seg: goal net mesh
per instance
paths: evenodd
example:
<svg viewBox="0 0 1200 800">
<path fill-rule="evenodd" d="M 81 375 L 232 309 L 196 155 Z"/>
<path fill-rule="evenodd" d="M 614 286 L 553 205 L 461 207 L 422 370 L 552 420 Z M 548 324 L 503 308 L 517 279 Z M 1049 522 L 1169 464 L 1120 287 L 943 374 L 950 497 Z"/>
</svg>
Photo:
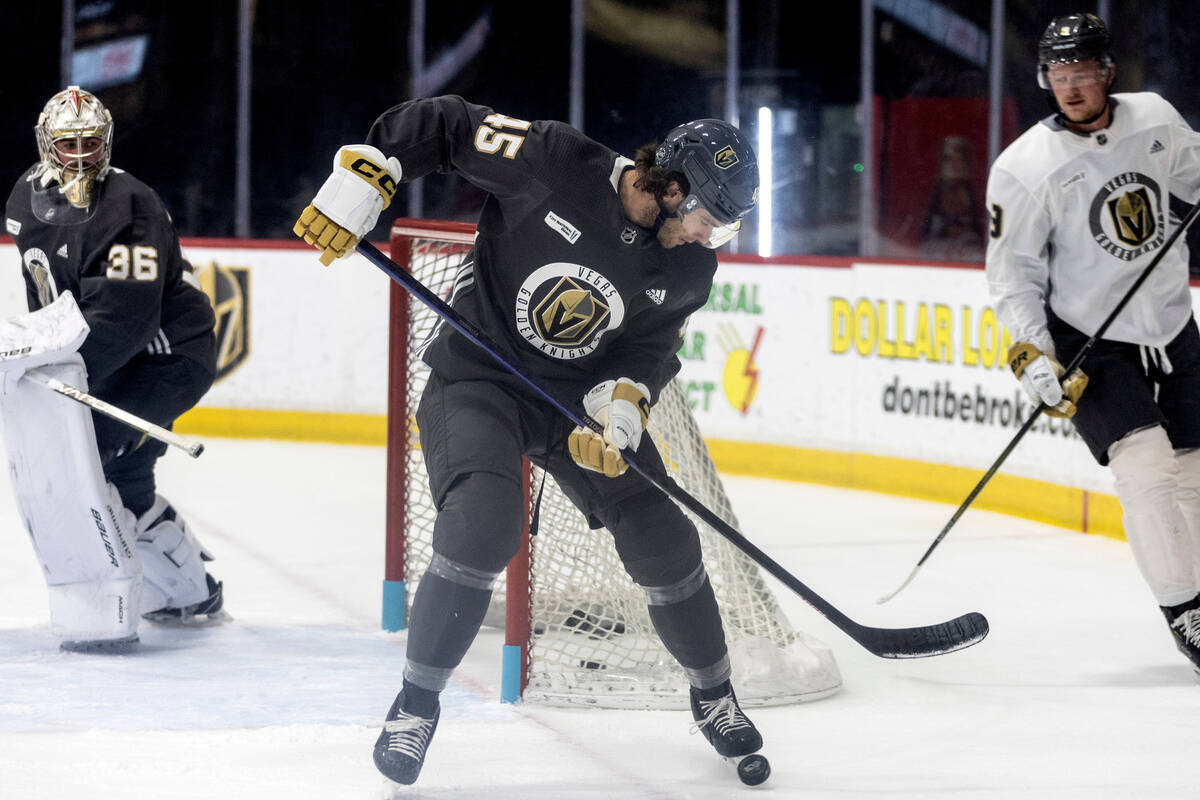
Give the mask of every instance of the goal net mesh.
<svg viewBox="0 0 1200 800">
<path fill-rule="evenodd" d="M 527 649 L 528 682 L 523 698 L 552 705 L 590 705 L 602 707 L 674 708 L 687 706 L 687 680 L 654 631 L 646 607 L 645 593 L 626 574 L 607 529 L 594 530 L 549 476 L 528 464 L 534 494 L 542 487 L 537 535 L 532 537 L 529 575 L 531 622 Z M 841 678 L 833 653 L 824 644 L 792 627 L 757 564 L 709 526 L 689 513 L 701 533 L 705 565 L 720 607 L 740 702 L 749 706 L 797 702 L 825 697 L 840 688 Z M 409 605 L 432 554 L 431 538 L 436 511 L 430 497 L 413 414 L 429 371 L 414 353 L 439 320 L 431 310 L 408 294 L 408 394 L 405 503 L 406 573 Z M 676 482 L 732 527 L 739 526 L 682 390 L 674 381 L 663 392 L 650 417 L 648 431 Z M 409 222 L 393 230 L 393 241 L 407 238 L 408 248 L 392 248 L 409 256 L 404 266 L 437 296 L 447 298 L 458 266 L 470 245 Z M 504 625 L 505 576 L 500 577 L 485 624 Z"/>
</svg>

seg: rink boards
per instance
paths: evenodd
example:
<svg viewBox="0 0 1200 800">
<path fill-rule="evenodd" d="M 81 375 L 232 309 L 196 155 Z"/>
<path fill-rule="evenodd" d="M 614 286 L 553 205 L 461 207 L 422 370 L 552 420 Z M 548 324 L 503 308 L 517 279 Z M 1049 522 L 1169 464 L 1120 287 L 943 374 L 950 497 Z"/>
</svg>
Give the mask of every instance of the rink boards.
<svg viewBox="0 0 1200 800">
<path fill-rule="evenodd" d="M 719 467 L 728 472 L 835 484 L 959 503 L 1013 437 L 1032 409 L 1006 367 L 1007 332 L 997 322 L 979 265 L 865 262 L 848 259 L 723 255 L 708 304 L 693 316 L 685 335 L 679 378 Z M 259 437 L 378 444 L 385 438 L 388 279 L 357 254 L 326 269 L 310 249 L 281 242 L 185 239 L 184 251 L 217 309 L 221 376 L 198 408 L 181 419 L 178 429 L 193 435 Z M 1070 426 L 1042 416 L 975 504 L 1074 528 L 1120 536 L 1119 516 L 1108 471 L 1097 466 Z M 0 242 L 0 260 L 11 266 L 0 275 L 0 309 L 7 315 L 25 310 L 14 246 Z"/>
</svg>

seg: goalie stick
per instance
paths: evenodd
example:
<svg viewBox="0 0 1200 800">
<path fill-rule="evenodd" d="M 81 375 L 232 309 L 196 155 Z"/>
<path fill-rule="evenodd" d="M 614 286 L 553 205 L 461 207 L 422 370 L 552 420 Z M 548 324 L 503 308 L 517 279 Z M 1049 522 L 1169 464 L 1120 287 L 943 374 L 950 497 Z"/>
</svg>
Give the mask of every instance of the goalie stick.
<svg viewBox="0 0 1200 800">
<path fill-rule="evenodd" d="M 848 617 L 790 573 L 694 497 L 672 481 L 658 480 L 640 467 L 627 451 L 621 451 L 628 466 L 673 500 L 694 513 L 795 593 L 861 646 L 875 655 L 886 658 L 912 658 L 932 656 L 956 651 L 977 643 L 987 635 L 989 628 L 986 618 L 978 612 L 972 612 L 939 624 L 908 628 L 878 628 L 861 625 Z M 498 347 L 487 335 L 367 241 L 360 241 L 356 247 L 364 257 L 413 295 L 457 331 L 483 350 L 500 366 L 515 376 L 536 394 L 575 424 L 602 434 L 603 428 L 595 420 L 572 411 L 570 407 L 546 392 L 539 384 L 501 356 Z"/>
<path fill-rule="evenodd" d="M 879 598 L 877 604 L 885 603 L 894 597 L 912 581 L 922 566 L 983 489 L 1046 408 L 1045 403 L 1039 403 L 1022 426 L 977 483 L 924 553 L 905 580 L 893 591 Z M 1063 375 L 1069 375 L 1080 366 L 1091 350 L 1176 241 L 1190 226 L 1200 212 L 1200 202 L 1192 207 L 1176 229 L 1168 238 L 1155 256 L 1131 286 L 1099 328 L 1085 343 L 1081 349 L 1064 369 Z"/>
<path fill-rule="evenodd" d="M 29 369 L 21 375 L 21 379 L 27 379 L 36 384 L 76 401 L 125 424 L 157 440 L 180 449 L 193 458 L 197 457 L 204 451 L 204 445 L 198 441 L 184 438 L 166 429 L 119 408 L 35 369 Z"/>
</svg>

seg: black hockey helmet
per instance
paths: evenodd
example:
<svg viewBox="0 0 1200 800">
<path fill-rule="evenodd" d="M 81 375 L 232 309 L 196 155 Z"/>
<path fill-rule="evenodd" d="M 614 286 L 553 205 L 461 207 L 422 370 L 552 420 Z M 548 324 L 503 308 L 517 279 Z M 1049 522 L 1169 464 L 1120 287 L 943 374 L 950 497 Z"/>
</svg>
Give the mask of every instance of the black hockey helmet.
<svg viewBox="0 0 1200 800">
<path fill-rule="evenodd" d="M 1092 60 L 1098 61 L 1102 70 L 1108 70 L 1113 64 L 1111 53 L 1112 38 L 1101 18 L 1089 13 L 1078 13 L 1057 17 L 1050 22 L 1038 41 L 1038 82 L 1040 87 L 1047 90 L 1051 88 L 1046 74 L 1051 64 L 1071 63 Z"/>
<path fill-rule="evenodd" d="M 680 211 L 686 213 L 701 205 L 722 225 L 713 234 L 707 246 L 718 247 L 734 235 L 740 227 L 741 220 L 757 204 L 759 184 L 757 156 L 737 128 L 719 119 L 702 119 L 683 124 L 671 130 L 656 150 L 656 164 L 666 172 L 683 174 L 688 183 L 687 194 Z"/>
</svg>

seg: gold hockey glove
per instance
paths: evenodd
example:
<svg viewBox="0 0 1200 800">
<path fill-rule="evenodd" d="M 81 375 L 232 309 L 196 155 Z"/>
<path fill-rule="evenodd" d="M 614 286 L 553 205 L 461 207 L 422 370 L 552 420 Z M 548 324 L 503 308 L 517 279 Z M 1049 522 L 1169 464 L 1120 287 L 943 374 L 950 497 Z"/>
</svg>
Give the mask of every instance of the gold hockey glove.
<svg viewBox="0 0 1200 800">
<path fill-rule="evenodd" d="M 320 262 L 327 266 L 335 259 L 343 257 L 353 250 L 360 238 L 373 230 L 382 210 L 387 208 L 396 192 L 402 175 L 401 165 L 395 157 L 388 158 L 376 148 L 366 145 L 342 147 L 334 157 L 333 170 L 310 205 L 302 212 L 293 229 L 295 234 L 321 251 Z"/>
<path fill-rule="evenodd" d="M 1088 382 L 1087 375 L 1077 368 L 1067 377 L 1063 378 L 1064 368 L 1051 356 L 1044 353 L 1033 344 L 1026 342 L 1013 344 L 1008 351 L 1008 364 L 1030 398 L 1036 403 L 1046 405 L 1046 415 L 1061 418 L 1072 418 L 1076 412 L 1076 405 Z"/>
</svg>

